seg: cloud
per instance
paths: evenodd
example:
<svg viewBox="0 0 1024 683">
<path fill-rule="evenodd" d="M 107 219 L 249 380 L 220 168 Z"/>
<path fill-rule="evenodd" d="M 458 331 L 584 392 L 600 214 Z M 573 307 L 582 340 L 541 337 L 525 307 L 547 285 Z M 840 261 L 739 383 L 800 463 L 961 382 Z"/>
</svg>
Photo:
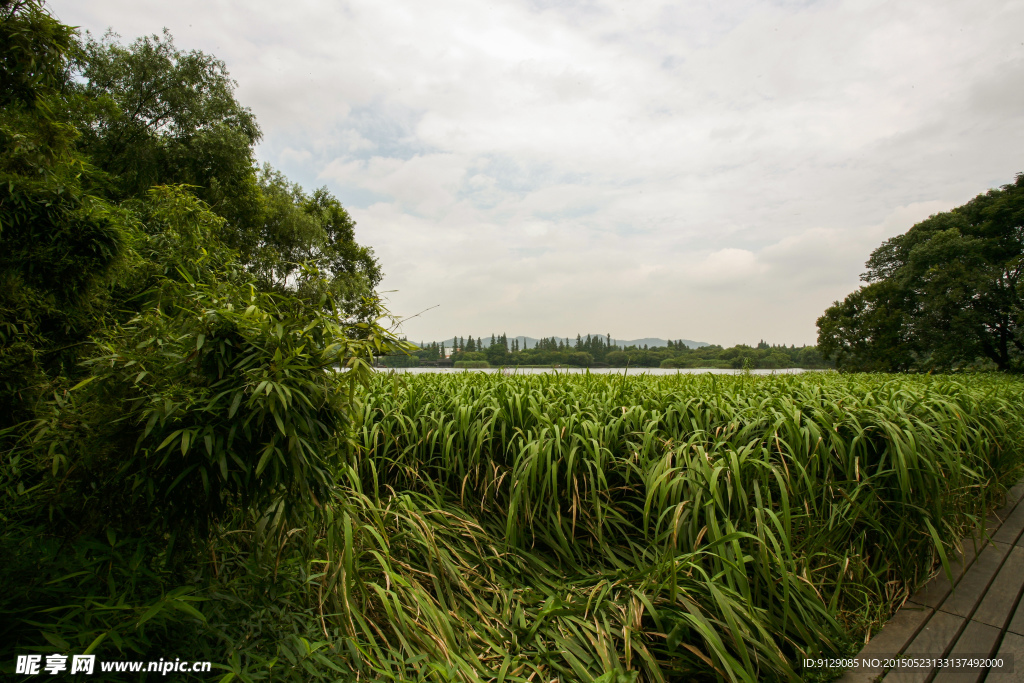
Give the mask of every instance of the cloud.
<svg viewBox="0 0 1024 683">
<path fill-rule="evenodd" d="M 354 185 L 391 198 L 407 210 L 419 213 L 437 214 L 450 209 L 455 202 L 455 193 L 461 185 L 466 174 L 465 161 L 452 154 L 415 155 L 407 160 L 389 157 L 374 156 L 366 160 L 334 160 L 321 172 L 319 177 L 347 185 Z"/>
<path fill-rule="evenodd" d="M 732 343 L 741 341 L 812 342 L 823 307 L 859 286 L 858 276 L 872 248 L 930 214 L 951 208 L 1023 171 L 1019 154 L 1024 115 L 1020 104 L 1024 51 L 1017 29 L 1024 21 L 1024 6 L 1012 0 L 995 0 L 982 13 L 968 0 L 769 2 L 728 0 L 712 3 L 504 0 L 294 2 L 185 0 L 163 5 L 115 0 L 57 0 L 51 4 L 60 18 L 99 32 L 111 25 L 127 38 L 169 26 L 180 47 L 204 49 L 224 59 L 239 84 L 238 97 L 255 111 L 266 135 L 258 154 L 307 186 L 325 183 L 341 198 L 358 222 L 357 235 L 381 256 L 393 309 L 406 316 L 438 303 L 440 307 L 408 323 L 410 335 L 427 339 L 484 329 L 536 336 L 605 330 L 620 338 L 652 335 Z"/>
<path fill-rule="evenodd" d="M 758 263 L 758 258 L 753 252 L 745 249 L 731 248 L 725 248 L 710 253 L 700 261 L 688 269 L 687 276 L 699 287 L 714 286 L 718 287 L 747 281 L 752 277 L 764 271 L 765 267 Z"/>
</svg>

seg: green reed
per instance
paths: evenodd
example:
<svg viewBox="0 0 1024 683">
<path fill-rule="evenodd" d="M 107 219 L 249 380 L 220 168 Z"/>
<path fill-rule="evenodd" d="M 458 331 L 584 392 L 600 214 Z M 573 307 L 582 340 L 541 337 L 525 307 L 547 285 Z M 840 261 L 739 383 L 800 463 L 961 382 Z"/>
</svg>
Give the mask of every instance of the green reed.
<svg viewBox="0 0 1024 683">
<path fill-rule="evenodd" d="M 322 521 L 308 535 L 308 557 L 320 570 L 314 590 L 324 636 L 339 643 L 346 669 L 371 680 L 568 681 L 801 680 L 799 660 L 810 653 L 843 651 L 868 627 L 891 611 L 940 564 L 966 530 L 981 523 L 1015 472 L 1021 423 L 1020 382 L 992 376 L 954 378 L 824 374 L 763 377 L 462 374 L 375 376 L 359 405 L 346 459 Z"/>
</svg>

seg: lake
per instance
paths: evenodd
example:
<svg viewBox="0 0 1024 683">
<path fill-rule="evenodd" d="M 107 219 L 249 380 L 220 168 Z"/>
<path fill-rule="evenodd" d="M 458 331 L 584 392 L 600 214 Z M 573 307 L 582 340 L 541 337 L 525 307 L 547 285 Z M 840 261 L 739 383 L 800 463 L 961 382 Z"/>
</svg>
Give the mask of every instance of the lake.
<svg viewBox="0 0 1024 683">
<path fill-rule="evenodd" d="M 381 372 L 393 372 L 411 374 L 422 374 L 426 373 L 445 374 L 468 372 L 503 372 L 507 374 L 521 374 L 562 373 L 581 374 L 587 372 L 587 368 L 564 367 L 556 368 L 523 367 L 487 368 L 454 368 L 414 367 L 412 368 L 374 368 Z M 590 368 L 589 372 L 593 374 L 665 375 L 682 374 L 702 374 L 706 373 L 726 375 L 743 374 L 743 369 L 691 368 L 674 369 L 664 368 Z M 786 369 L 753 369 L 749 371 L 752 375 L 797 374 L 808 372 L 820 372 L 824 370 L 812 370 L 796 368 Z"/>
</svg>

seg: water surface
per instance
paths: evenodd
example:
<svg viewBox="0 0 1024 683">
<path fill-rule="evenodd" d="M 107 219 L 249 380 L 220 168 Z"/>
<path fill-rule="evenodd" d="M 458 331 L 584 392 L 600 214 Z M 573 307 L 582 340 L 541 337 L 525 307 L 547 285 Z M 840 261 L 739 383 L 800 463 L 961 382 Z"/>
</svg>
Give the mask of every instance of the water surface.
<svg viewBox="0 0 1024 683">
<path fill-rule="evenodd" d="M 479 372 L 511 374 L 531 374 L 554 373 L 580 374 L 588 372 L 592 374 L 664 375 L 683 374 L 701 374 L 732 375 L 741 374 L 745 371 L 741 369 L 702 368 L 590 368 L 564 367 L 555 368 L 541 367 L 524 367 L 506 366 L 508 367 L 474 368 L 418 367 L 406 368 L 375 368 L 380 372 L 393 372 L 409 374 L 446 374 L 468 372 Z M 753 375 L 796 374 L 807 372 L 820 372 L 824 371 L 798 368 L 787 368 L 785 369 L 753 369 L 748 371 Z"/>
</svg>

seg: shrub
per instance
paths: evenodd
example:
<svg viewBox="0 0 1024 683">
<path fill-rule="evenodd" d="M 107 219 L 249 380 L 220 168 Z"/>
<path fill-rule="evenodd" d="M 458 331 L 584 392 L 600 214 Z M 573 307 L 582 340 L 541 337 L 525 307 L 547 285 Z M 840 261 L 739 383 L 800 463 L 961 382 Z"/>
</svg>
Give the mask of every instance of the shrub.
<svg viewBox="0 0 1024 683">
<path fill-rule="evenodd" d="M 454 363 L 454 368 L 465 369 L 476 369 L 489 368 L 490 364 L 486 361 L 478 360 L 461 360 Z"/>
</svg>

